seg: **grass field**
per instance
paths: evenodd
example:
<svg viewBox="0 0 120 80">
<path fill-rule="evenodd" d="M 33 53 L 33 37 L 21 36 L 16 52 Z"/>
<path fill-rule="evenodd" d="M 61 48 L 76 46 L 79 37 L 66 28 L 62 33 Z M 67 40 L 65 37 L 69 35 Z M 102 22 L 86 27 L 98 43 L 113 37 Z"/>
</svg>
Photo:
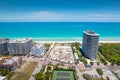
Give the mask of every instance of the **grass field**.
<svg viewBox="0 0 120 80">
<path fill-rule="evenodd" d="M 58 78 L 62 80 L 62 79 L 65 80 L 63 79 L 69 80 L 67 79 L 72 80 L 74 80 L 74 76 L 73 71 L 63 71 L 55 70 L 53 74 L 52 80 L 57 80 Z M 63 73 L 61 75 L 57 75 L 57 73 Z M 64 73 L 70 74 L 68 75 L 66 75 L 65 77 Z M 62 75 L 63 75 L 63 76 L 62 77 Z"/>
<path fill-rule="evenodd" d="M 32 74 L 34 70 L 37 65 L 37 62 L 25 62 L 23 66 L 15 72 L 11 79 L 12 80 L 29 80 L 29 79 Z"/>
</svg>

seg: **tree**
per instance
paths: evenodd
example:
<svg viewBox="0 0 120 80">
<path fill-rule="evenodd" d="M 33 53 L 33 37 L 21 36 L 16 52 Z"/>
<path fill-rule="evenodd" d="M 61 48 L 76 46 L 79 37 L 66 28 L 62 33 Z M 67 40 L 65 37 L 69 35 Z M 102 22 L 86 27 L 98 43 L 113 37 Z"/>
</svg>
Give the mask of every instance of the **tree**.
<svg viewBox="0 0 120 80">
<path fill-rule="evenodd" d="M 43 76 L 42 78 L 43 74 L 40 72 L 35 75 L 35 80 L 43 80 Z"/>
<path fill-rule="evenodd" d="M 111 66 L 114 66 L 114 64 L 115 63 L 111 62 Z"/>
<path fill-rule="evenodd" d="M 46 72 L 44 76 L 44 80 L 49 80 L 51 75 L 51 73 L 50 72 Z"/>
<path fill-rule="evenodd" d="M 105 61 L 104 64 L 105 65 L 109 64 Z"/>
<path fill-rule="evenodd" d="M 2 69 L 2 76 L 4 76 L 8 74 L 9 72 L 9 70 L 7 69 Z"/>
<path fill-rule="evenodd" d="M 99 46 L 99 50 L 104 57 L 110 62 L 113 64 L 111 65 L 115 64 L 120 63 L 120 57 L 119 59 L 120 55 L 120 43 L 113 43 L 111 44 L 101 44 L 101 46 Z M 107 64 L 106 62 L 105 64 Z"/>
<path fill-rule="evenodd" d="M 93 65 L 94 65 L 94 62 L 91 61 L 90 64 Z"/>
<path fill-rule="evenodd" d="M 83 63 L 86 65 L 88 63 L 86 59 L 84 57 L 83 59 Z"/>
<path fill-rule="evenodd" d="M 97 62 L 97 65 L 100 65 L 100 62 Z"/>
<path fill-rule="evenodd" d="M 9 72 L 7 76 L 6 76 L 8 80 L 11 80 L 9 79 L 13 76 L 14 72 Z"/>
<path fill-rule="evenodd" d="M 77 63 L 79 62 L 75 61 L 75 65 L 79 64 Z"/>
<path fill-rule="evenodd" d="M 87 80 L 92 80 L 91 76 L 88 74 L 83 74 L 83 77 Z"/>
<path fill-rule="evenodd" d="M 97 71 L 99 75 L 103 75 L 103 73 L 102 69 L 99 68 L 95 70 Z"/>
</svg>

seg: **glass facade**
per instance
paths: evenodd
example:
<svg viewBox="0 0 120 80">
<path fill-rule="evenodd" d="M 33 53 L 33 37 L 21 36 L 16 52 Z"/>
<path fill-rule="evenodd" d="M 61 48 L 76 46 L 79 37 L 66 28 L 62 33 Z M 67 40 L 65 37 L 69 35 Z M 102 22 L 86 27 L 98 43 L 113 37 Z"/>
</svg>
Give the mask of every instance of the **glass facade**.
<svg viewBox="0 0 120 80">
<path fill-rule="evenodd" d="M 90 31 L 84 31 L 83 34 L 83 38 L 82 51 L 87 58 L 96 58 L 97 56 L 98 48 L 99 38 L 99 34 L 98 34 L 94 32 L 89 30 Z"/>
</svg>

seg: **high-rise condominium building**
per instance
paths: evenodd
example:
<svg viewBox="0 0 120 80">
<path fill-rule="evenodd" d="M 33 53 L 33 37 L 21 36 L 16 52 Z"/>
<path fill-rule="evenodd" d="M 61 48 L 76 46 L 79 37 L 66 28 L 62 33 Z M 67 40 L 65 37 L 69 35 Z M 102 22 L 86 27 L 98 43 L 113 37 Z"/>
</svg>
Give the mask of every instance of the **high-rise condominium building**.
<svg viewBox="0 0 120 80">
<path fill-rule="evenodd" d="M 89 30 L 85 31 L 83 33 L 83 38 L 82 51 L 87 58 L 96 58 L 98 51 L 99 35 L 99 34 L 96 33 L 96 32 Z"/>
<path fill-rule="evenodd" d="M 8 46 L 10 54 L 15 54 L 24 55 L 30 52 L 31 49 L 33 45 L 33 40 L 28 38 L 24 39 L 19 39 L 11 41 L 10 40 Z"/>
<path fill-rule="evenodd" d="M 8 43 L 9 39 L 5 38 L 0 38 L 0 54 L 4 54 L 8 53 Z"/>
</svg>

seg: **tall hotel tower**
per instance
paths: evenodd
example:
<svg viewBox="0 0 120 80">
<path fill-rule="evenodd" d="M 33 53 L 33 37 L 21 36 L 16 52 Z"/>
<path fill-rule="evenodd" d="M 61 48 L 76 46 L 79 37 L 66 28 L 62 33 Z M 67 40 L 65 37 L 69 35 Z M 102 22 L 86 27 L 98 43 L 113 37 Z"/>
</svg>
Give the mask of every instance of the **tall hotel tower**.
<svg viewBox="0 0 120 80">
<path fill-rule="evenodd" d="M 96 33 L 96 32 L 89 30 L 85 31 L 83 33 L 83 38 L 82 51 L 86 57 L 91 59 L 92 58 L 96 58 L 97 57 L 98 49 L 99 38 L 99 34 Z"/>
</svg>

